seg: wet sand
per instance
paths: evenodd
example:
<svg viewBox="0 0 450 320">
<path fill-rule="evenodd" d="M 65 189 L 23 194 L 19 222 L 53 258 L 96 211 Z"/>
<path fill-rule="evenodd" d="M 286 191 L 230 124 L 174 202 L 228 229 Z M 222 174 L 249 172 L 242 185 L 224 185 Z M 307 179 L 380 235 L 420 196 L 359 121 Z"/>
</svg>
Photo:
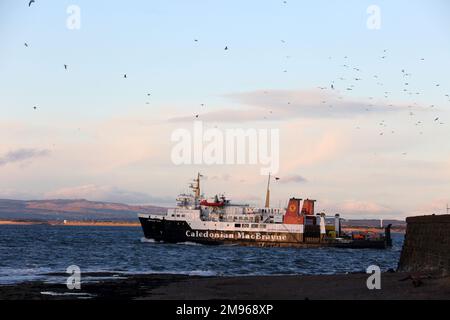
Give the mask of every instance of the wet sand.
<svg viewBox="0 0 450 320">
<path fill-rule="evenodd" d="M 419 285 L 409 278 L 409 274 L 401 273 L 384 273 L 382 277 L 382 290 L 368 290 L 366 284 L 368 275 L 362 274 L 315 276 L 263 276 L 241 277 L 205 277 L 178 275 L 135 275 L 127 276 L 115 274 L 116 279 L 101 280 L 93 283 L 82 283 L 81 290 L 68 290 L 65 283 L 57 284 L 49 284 L 37 281 L 5 286 L 0 286 L 0 299 L 13 300 L 21 299 L 34 300 L 100 299 L 105 300 L 115 299 L 132 300 L 233 300 L 237 299 L 248 300 L 336 300 L 390 300 L 441 299 L 450 300 L 450 277 L 440 278 L 421 276 Z M 89 275 L 92 276 L 112 276 L 111 274 Z"/>
</svg>

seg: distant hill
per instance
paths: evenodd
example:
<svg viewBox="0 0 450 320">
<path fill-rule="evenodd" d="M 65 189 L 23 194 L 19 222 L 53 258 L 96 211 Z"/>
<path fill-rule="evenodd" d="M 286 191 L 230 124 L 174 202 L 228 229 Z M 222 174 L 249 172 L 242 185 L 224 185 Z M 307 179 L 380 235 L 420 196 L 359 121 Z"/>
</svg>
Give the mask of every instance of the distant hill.
<svg viewBox="0 0 450 320">
<path fill-rule="evenodd" d="M 137 221 L 137 214 L 142 213 L 163 214 L 167 212 L 167 208 L 149 205 L 143 206 L 139 206 L 116 203 L 88 201 L 83 199 L 63 200 L 39 200 L 29 201 L 0 199 L 0 220 L 37 220 L 42 221 L 65 220 L 88 221 Z M 343 221 L 343 227 L 380 227 L 380 220 L 372 219 L 347 219 Z M 384 220 L 382 224 L 386 225 L 391 224 L 395 227 L 402 227 L 406 225 L 406 221 L 394 220 Z"/>
<path fill-rule="evenodd" d="M 161 214 L 166 212 L 167 208 L 152 206 L 137 206 L 115 203 L 87 201 L 83 199 L 65 200 L 44 200 L 28 201 L 0 199 L 0 219 L 25 220 L 41 220 L 45 221 L 54 220 L 77 220 L 81 221 L 85 220 L 108 221 L 137 221 L 137 213 L 146 213 Z"/>
</svg>

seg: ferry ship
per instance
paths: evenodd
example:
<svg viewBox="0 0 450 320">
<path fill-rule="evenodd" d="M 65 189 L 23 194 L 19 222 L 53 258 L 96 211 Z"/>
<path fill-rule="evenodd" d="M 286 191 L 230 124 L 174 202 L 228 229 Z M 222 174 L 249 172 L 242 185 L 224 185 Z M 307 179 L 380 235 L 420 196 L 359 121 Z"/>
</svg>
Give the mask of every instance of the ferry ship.
<svg viewBox="0 0 450 320">
<path fill-rule="evenodd" d="M 217 195 L 211 199 L 205 198 L 201 191 L 201 173 L 190 185 L 191 194 L 180 194 L 177 199 L 177 206 L 168 210 L 165 215 L 147 214 L 139 214 L 139 218 L 145 237 L 159 242 L 174 243 L 185 243 L 190 242 L 208 245 L 233 245 L 271 247 L 298 247 L 303 248 L 318 247 L 363 248 L 385 249 L 392 245 L 390 234 L 390 225 L 386 227 L 383 234 L 372 235 L 352 234 L 344 234 L 341 229 L 341 216 L 337 214 L 330 218 L 323 213 L 315 214 L 315 200 L 295 198 L 290 199 L 286 208 L 270 208 L 270 187 L 271 175 L 268 180 L 265 207 L 259 208 L 243 204 L 234 204 L 223 195 Z"/>
</svg>

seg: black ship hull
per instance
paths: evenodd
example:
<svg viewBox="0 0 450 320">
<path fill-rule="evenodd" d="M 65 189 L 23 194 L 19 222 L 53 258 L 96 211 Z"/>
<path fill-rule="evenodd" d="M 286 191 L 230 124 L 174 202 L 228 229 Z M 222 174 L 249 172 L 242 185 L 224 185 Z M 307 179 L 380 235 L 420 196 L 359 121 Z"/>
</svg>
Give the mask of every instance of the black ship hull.
<svg viewBox="0 0 450 320">
<path fill-rule="evenodd" d="M 208 245 L 232 245 L 247 246 L 270 247 L 288 247 L 307 248 L 330 247 L 360 249 L 384 249 L 390 246 L 390 239 L 368 240 L 357 240 L 343 241 L 322 239 L 320 235 L 314 236 L 297 233 L 276 233 L 252 232 L 209 230 L 196 230 L 191 228 L 189 224 L 185 221 L 149 218 L 139 217 L 142 226 L 145 238 L 167 243 L 183 243 L 190 242 Z"/>
</svg>

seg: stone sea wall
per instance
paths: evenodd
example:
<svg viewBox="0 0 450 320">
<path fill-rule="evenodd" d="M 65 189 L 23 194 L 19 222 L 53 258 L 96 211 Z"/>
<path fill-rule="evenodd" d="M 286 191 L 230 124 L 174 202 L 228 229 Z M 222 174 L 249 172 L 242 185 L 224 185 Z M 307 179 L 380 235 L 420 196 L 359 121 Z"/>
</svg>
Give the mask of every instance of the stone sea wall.
<svg viewBox="0 0 450 320">
<path fill-rule="evenodd" d="M 399 263 L 398 271 L 407 272 L 435 272 L 444 275 L 450 275 L 450 215 L 434 215 L 430 216 L 423 216 L 407 218 L 407 229 L 404 243 Z"/>
</svg>

